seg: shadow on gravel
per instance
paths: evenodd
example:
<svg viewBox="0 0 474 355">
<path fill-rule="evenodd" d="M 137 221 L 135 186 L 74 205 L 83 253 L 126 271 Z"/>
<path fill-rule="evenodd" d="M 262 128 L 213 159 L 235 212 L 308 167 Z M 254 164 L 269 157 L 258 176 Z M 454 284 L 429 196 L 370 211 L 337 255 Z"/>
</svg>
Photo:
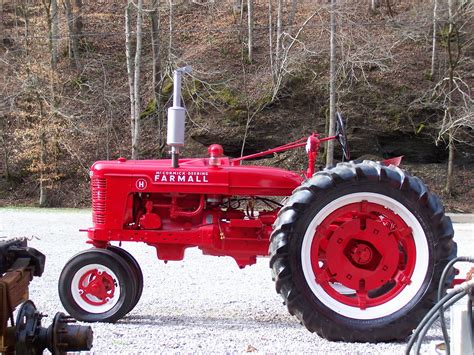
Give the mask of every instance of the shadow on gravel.
<svg viewBox="0 0 474 355">
<path fill-rule="evenodd" d="M 187 326 L 191 327 L 195 326 L 200 327 L 204 325 L 212 327 L 213 326 L 221 328 L 233 329 L 252 328 L 272 328 L 276 326 L 288 328 L 298 328 L 305 329 L 296 321 L 288 321 L 288 319 L 280 318 L 256 320 L 249 318 L 242 318 L 191 316 L 167 317 L 169 316 L 135 316 L 131 315 L 124 318 L 117 323 L 136 325 L 160 325 L 172 327 L 175 326 Z"/>
</svg>

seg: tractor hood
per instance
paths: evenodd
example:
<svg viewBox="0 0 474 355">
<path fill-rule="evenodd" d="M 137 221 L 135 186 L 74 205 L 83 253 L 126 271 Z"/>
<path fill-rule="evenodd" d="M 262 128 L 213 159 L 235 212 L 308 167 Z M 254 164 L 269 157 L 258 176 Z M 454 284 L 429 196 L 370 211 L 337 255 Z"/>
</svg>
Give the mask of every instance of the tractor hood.
<svg viewBox="0 0 474 355">
<path fill-rule="evenodd" d="M 251 195 L 288 196 L 295 188 L 301 184 L 305 178 L 296 173 L 274 167 L 232 165 L 230 158 L 220 158 L 219 163 L 211 166 L 208 158 L 198 159 L 180 159 L 178 168 L 173 168 L 170 160 L 127 160 L 123 157 L 115 161 L 99 161 L 93 164 L 90 173 L 93 178 L 119 179 L 121 184 L 125 184 L 134 192 L 217 194 L 232 195 Z"/>
</svg>

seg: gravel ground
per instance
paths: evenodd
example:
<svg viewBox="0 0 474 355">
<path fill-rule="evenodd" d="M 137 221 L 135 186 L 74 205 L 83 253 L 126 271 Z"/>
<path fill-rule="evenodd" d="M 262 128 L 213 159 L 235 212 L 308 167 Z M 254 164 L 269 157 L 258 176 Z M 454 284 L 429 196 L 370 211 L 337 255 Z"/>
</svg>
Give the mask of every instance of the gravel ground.
<svg viewBox="0 0 474 355">
<path fill-rule="evenodd" d="M 145 286 L 141 300 L 132 312 L 115 324 L 92 324 L 94 334 L 93 353 L 186 353 L 193 352 L 242 353 L 254 351 L 261 353 L 277 353 L 384 354 L 403 353 L 406 343 L 382 343 L 378 344 L 331 342 L 310 333 L 293 317 L 289 315 L 279 295 L 274 290 L 267 258 L 260 258 L 256 265 L 240 270 L 231 258 L 202 256 L 198 249 L 188 249 L 184 261 L 165 264 L 157 259 L 154 248 L 136 243 L 128 243 L 123 246 L 136 257 L 144 272 Z M 57 292 L 57 280 L 64 265 L 75 253 L 87 248 L 85 237 L 78 229 L 90 226 L 90 210 L 5 208 L 0 210 L 0 237 L 31 237 L 29 244 L 46 254 L 46 269 L 42 277 L 34 279 L 30 287 L 30 296 L 39 310 L 50 315 L 42 324 L 49 325 L 56 311 L 63 311 Z M 474 250 L 474 223 L 455 224 L 456 238 L 461 254 Z M 427 344 L 441 340 L 440 328 L 435 325 L 427 335 Z M 431 345 L 425 345 L 421 351 L 431 353 Z"/>
</svg>

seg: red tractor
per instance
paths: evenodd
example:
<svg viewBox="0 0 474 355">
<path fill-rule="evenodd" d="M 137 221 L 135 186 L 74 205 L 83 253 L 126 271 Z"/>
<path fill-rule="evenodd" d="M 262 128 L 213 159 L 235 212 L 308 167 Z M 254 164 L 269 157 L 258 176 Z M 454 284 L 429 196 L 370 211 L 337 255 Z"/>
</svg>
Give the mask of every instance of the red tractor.
<svg viewBox="0 0 474 355">
<path fill-rule="evenodd" d="M 168 110 L 168 143 L 171 147 L 172 159 L 131 161 L 121 157 L 115 161 L 98 161 L 90 168 L 93 226 L 87 230 L 88 242 L 95 247 L 77 254 L 68 261 L 59 278 L 59 294 L 65 309 L 78 320 L 90 322 L 113 322 L 125 316 L 139 301 L 143 287 L 143 276 L 138 262 L 124 249 L 112 246 L 110 242 L 142 242 L 155 247 L 160 261 L 183 260 L 185 248 L 199 247 L 205 255 L 232 256 L 240 268 L 256 263 L 256 256 L 270 256 L 270 265 L 277 292 L 281 295 L 290 313 L 295 316 L 312 332 L 331 340 L 373 342 L 405 339 L 435 302 L 437 286 L 444 266 L 457 255 L 452 226 L 439 199 L 429 191 L 420 179 L 411 176 L 390 162 L 351 161 L 314 173 L 314 164 L 320 144 L 329 140 L 339 140 L 347 160 L 349 152 L 341 119 L 338 115 L 336 135 L 324 138 L 317 134 L 262 153 L 233 159 L 224 156 L 222 147 L 216 144 L 209 146 L 209 158 L 179 159 L 179 149 L 184 143 L 185 109 L 180 105 L 182 75 L 188 68 L 175 70 L 173 107 Z M 308 155 L 308 170 L 302 173 L 264 166 L 241 165 L 242 161 L 272 153 L 304 146 Z M 287 198 L 281 204 L 278 196 Z"/>
</svg>

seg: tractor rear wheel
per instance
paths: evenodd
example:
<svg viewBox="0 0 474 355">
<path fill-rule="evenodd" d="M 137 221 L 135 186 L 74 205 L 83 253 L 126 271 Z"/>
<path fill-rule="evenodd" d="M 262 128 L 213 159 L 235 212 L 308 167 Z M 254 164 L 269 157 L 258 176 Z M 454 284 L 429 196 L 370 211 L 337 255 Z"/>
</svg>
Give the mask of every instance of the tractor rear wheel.
<svg viewBox="0 0 474 355">
<path fill-rule="evenodd" d="M 124 249 L 117 246 L 110 245 L 106 248 L 115 253 L 124 259 L 128 263 L 134 274 L 134 279 L 136 282 L 136 294 L 130 308 L 127 313 L 131 311 L 136 305 L 139 301 L 141 297 L 143 289 L 144 284 L 144 280 L 142 271 L 136 259 L 129 252 Z"/>
<path fill-rule="evenodd" d="M 116 253 L 105 249 L 94 248 L 78 253 L 67 262 L 60 276 L 58 286 L 60 299 L 66 311 L 78 320 L 89 322 L 115 322 L 128 313 L 136 298 L 136 284 L 134 272 L 128 263 Z"/>
<path fill-rule="evenodd" d="M 370 342 L 401 340 L 408 336 L 435 302 L 437 288 L 442 270 L 449 260 L 455 257 L 452 225 L 450 219 L 444 215 L 444 210 L 439 199 L 428 191 L 426 187 L 418 178 L 410 176 L 395 166 L 385 166 L 371 161 L 344 163 L 317 173 L 296 190 L 282 209 L 275 223 L 270 246 L 270 264 L 277 291 L 283 298 L 290 313 L 296 316 L 311 331 L 330 340 Z"/>
</svg>

